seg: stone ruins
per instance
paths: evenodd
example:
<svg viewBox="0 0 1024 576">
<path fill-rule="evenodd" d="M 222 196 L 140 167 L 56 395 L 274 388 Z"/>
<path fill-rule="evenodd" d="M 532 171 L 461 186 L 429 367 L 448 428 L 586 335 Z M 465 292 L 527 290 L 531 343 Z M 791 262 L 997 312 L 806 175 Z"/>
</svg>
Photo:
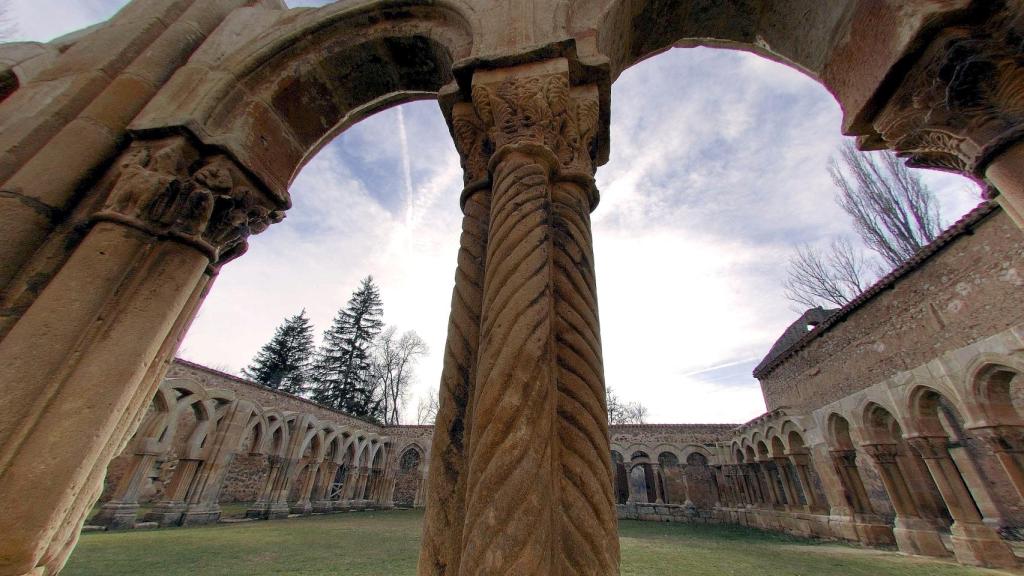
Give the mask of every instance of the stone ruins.
<svg viewBox="0 0 1024 576">
<path fill-rule="evenodd" d="M 105 512 L 113 523 L 128 518 L 145 462 L 179 431 L 182 404 L 192 409 L 196 439 L 213 434 L 214 443 L 175 443 L 176 467 L 152 513 L 160 522 L 191 521 L 215 514 L 216 483 L 232 473 L 233 451 L 265 455 L 270 464 L 253 513 L 273 517 L 288 507 L 322 506 L 331 470 L 339 463 L 353 481 L 339 502 L 388 502 L 400 437 L 309 408 L 292 413 L 214 388 L 164 379 L 179 343 L 222 266 L 246 253 L 246 240 L 285 217 L 292 177 L 325 142 L 377 110 L 414 99 L 437 98 L 462 158 L 464 221 L 441 388 L 441 409 L 429 452 L 421 575 L 478 576 L 510 573 L 561 576 L 618 574 L 617 501 L 628 515 L 671 516 L 680 481 L 662 472 L 678 464 L 690 490 L 683 514 L 701 518 L 700 495 L 719 488 L 712 517 L 942 554 L 947 546 L 964 563 L 1005 567 L 1016 562 L 1010 548 L 1024 481 L 1016 387 L 1022 349 L 1017 306 L 1019 226 L 1024 223 L 1024 73 L 1021 69 L 1022 0 L 751 0 L 739 2 L 667 2 L 652 0 L 355 0 L 289 10 L 281 0 L 133 0 L 109 21 L 51 42 L 0 44 L 0 390 L 6 409 L 0 412 L 0 576 L 51 575 L 60 571 L 103 485 L 109 462 L 128 446 L 129 463 Z M 589 215 L 600 199 L 592 176 L 609 155 L 610 85 L 625 68 L 670 48 L 700 45 L 744 49 L 799 69 L 831 92 L 844 110 L 842 128 L 866 149 L 893 148 L 915 166 L 955 171 L 986 182 L 993 202 L 854 304 L 818 321 L 818 328 L 777 349 L 758 369 L 771 413 L 716 440 L 702 436 L 706 452 L 619 445 L 607 425 Z"/>
</svg>

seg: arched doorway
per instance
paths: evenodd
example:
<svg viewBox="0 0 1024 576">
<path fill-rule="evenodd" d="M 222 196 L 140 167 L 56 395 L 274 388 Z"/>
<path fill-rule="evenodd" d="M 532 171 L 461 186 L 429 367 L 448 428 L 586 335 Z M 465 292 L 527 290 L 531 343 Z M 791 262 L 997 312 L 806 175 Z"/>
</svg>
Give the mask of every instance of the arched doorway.
<svg viewBox="0 0 1024 576">
<path fill-rule="evenodd" d="M 396 507 L 410 508 L 418 504 L 422 482 L 423 473 L 421 469 L 423 457 L 422 450 L 419 446 L 410 446 L 401 453 L 398 462 L 398 471 L 394 491 L 394 503 Z"/>
</svg>

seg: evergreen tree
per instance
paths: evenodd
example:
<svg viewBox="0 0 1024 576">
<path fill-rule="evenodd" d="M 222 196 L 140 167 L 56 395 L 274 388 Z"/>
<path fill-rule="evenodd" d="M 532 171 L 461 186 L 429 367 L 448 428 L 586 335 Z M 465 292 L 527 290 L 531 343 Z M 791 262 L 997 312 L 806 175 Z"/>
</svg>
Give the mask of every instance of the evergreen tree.
<svg viewBox="0 0 1024 576">
<path fill-rule="evenodd" d="M 263 346 L 249 367 L 243 370 L 243 374 L 250 379 L 271 388 L 294 394 L 301 394 L 307 390 L 314 352 L 313 329 L 304 309 L 298 314 L 286 319 L 276 330 L 271 340 Z"/>
<path fill-rule="evenodd" d="M 358 417 L 374 417 L 374 395 L 375 381 L 372 371 L 372 347 L 375 339 L 383 327 L 381 296 L 371 276 L 367 276 L 353 294 L 345 308 L 339 310 L 330 328 L 324 333 L 322 345 L 316 361 L 313 401 Z"/>
</svg>

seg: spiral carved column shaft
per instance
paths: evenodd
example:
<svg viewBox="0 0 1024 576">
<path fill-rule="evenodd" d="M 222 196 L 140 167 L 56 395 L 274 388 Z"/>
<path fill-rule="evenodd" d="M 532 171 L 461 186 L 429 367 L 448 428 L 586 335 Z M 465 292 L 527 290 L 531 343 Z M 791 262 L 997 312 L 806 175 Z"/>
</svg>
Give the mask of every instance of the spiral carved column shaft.
<svg viewBox="0 0 1024 576">
<path fill-rule="evenodd" d="M 465 514 L 465 471 L 469 426 L 468 416 L 476 370 L 490 206 L 490 182 L 486 167 L 489 159 L 486 132 L 470 103 L 458 103 L 453 109 L 453 132 L 464 168 L 466 184 L 462 197 L 463 220 L 444 360 L 427 482 L 425 526 L 418 571 L 421 576 L 458 575 L 462 550 L 461 537 Z"/>
<path fill-rule="evenodd" d="M 513 68 L 475 72 L 471 104 L 457 104 L 451 121 L 469 181 L 490 176 L 491 192 L 463 197 L 470 229 L 486 233 L 486 238 L 470 236 L 470 247 L 486 251 L 484 259 L 462 257 L 471 253 L 464 230 L 449 346 L 442 386 L 442 404 L 434 441 L 428 509 L 419 573 L 476 576 L 497 574 L 566 575 L 618 575 L 618 550 L 589 213 L 596 204 L 593 150 L 599 121 L 597 87 L 570 87 L 567 60 L 557 59 Z M 478 334 L 460 322 L 471 323 L 472 313 L 478 314 Z M 470 217 L 478 208 L 488 213 L 486 220 Z M 463 340 L 474 335 L 479 349 Z"/>
</svg>

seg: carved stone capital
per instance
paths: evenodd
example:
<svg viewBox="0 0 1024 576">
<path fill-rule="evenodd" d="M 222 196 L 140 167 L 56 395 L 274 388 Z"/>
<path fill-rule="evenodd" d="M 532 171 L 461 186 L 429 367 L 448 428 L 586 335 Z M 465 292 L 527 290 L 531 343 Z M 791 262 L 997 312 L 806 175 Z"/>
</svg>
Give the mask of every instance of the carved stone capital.
<svg viewBox="0 0 1024 576">
<path fill-rule="evenodd" d="M 578 175 L 591 178 L 596 168 L 596 149 L 600 118 L 599 92 L 596 85 L 571 87 L 567 61 L 561 58 L 508 69 L 478 71 L 473 78 L 472 100 L 479 119 L 483 122 L 496 153 L 511 147 L 545 149 L 550 152 L 559 172 L 566 176 Z"/>
<path fill-rule="evenodd" d="M 1024 32 L 1017 16 L 1005 8 L 975 27 L 955 27 L 944 30 L 933 41 L 873 122 L 881 141 L 864 140 L 865 147 L 889 147 L 908 159 L 908 165 L 948 170 L 982 177 L 987 164 L 1004 150 L 1024 137 Z"/>
<path fill-rule="evenodd" d="M 913 437 L 907 439 L 908 444 L 924 459 L 936 459 L 949 458 L 949 440 L 945 437 Z"/>
<path fill-rule="evenodd" d="M 829 452 L 834 462 L 839 466 L 849 468 L 853 468 L 857 467 L 857 454 L 856 450 L 848 449 L 841 450 L 833 450 Z"/>
<path fill-rule="evenodd" d="M 1002 453 L 1024 453 L 1024 427 L 1014 426 L 988 426 L 986 427 L 974 428 L 970 430 L 972 434 L 984 442 L 993 452 Z"/>
<path fill-rule="evenodd" d="M 268 195 L 261 193 L 246 174 L 230 159 L 223 154 L 204 155 L 183 137 L 172 137 L 163 140 L 135 142 L 118 160 L 114 168 L 118 173 L 104 207 L 93 217 L 97 221 L 112 221 L 133 227 L 159 237 L 170 238 L 190 245 L 207 254 L 213 264 L 219 266 L 241 255 L 247 249 L 247 237 L 262 232 L 285 217 Z"/>
<path fill-rule="evenodd" d="M 458 102 L 453 105 L 451 117 L 451 129 L 456 148 L 459 153 L 464 173 L 464 183 L 467 190 L 478 188 L 480 184 L 489 181 L 488 164 L 494 151 L 494 144 L 490 136 L 490 129 L 478 115 L 473 105 L 467 102 Z"/>
<path fill-rule="evenodd" d="M 864 452 L 880 464 L 896 464 L 899 453 L 897 444 L 867 444 L 862 446 Z"/>
</svg>

